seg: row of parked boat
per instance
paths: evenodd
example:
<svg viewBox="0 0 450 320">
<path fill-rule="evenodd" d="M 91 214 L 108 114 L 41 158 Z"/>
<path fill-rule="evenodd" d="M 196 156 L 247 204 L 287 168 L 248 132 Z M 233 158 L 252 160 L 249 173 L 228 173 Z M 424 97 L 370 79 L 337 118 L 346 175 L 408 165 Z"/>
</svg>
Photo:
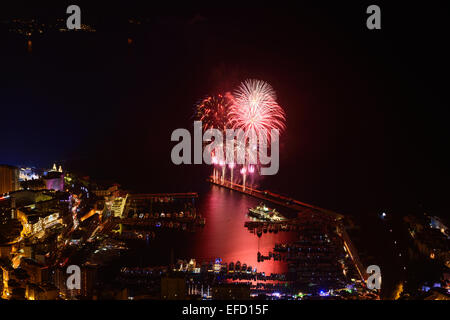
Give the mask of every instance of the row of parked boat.
<svg viewBox="0 0 450 320">
<path fill-rule="evenodd" d="M 273 222 L 278 222 L 286 219 L 275 209 L 270 208 L 265 205 L 265 204 L 261 203 L 260 205 L 254 208 L 250 208 L 248 214 L 249 216 L 259 220 Z"/>
<path fill-rule="evenodd" d="M 170 213 L 170 212 L 166 213 L 162 212 L 146 213 L 133 213 L 129 214 L 129 218 L 138 219 L 148 219 L 163 218 L 167 219 L 180 218 L 195 218 L 196 216 L 195 212 L 186 211 L 188 212 L 186 212 L 182 211 L 180 212 L 174 212 Z"/>
<path fill-rule="evenodd" d="M 293 231 L 295 230 L 295 226 L 287 224 L 255 224 L 252 222 L 245 222 L 245 227 L 249 229 L 249 231 L 255 234 L 259 237 L 264 233 L 275 233 L 282 232 Z"/>
<path fill-rule="evenodd" d="M 125 225 L 141 227 L 142 228 L 162 228 L 177 229 L 186 230 L 193 224 L 203 226 L 205 225 L 206 221 L 203 217 L 202 219 L 198 219 L 190 222 L 185 222 L 183 223 L 175 221 L 165 221 L 143 220 L 138 220 L 122 219 L 120 222 Z"/>
</svg>

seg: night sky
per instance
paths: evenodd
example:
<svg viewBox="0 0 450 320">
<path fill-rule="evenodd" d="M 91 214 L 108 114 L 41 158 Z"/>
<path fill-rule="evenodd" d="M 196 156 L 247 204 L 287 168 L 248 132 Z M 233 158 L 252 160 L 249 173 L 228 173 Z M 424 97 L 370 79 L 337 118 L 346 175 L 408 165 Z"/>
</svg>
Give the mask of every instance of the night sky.
<svg viewBox="0 0 450 320">
<path fill-rule="evenodd" d="M 51 33 L 33 37 L 33 53 L 27 53 L 25 37 L 8 33 L 5 24 L 0 24 L 1 115 L 0 138 L 0 163 L 50 166 L 54 161 L 63 162 L 68 169 L 99 179 L 112 179 L 135 191 L 196 191 L 196 186 L 205 179 L 210 169 L 205 166 L 175 166 L 170 161 L 171 133 L 175 128 L 191 128 L 194 104 L 206 94 L 229 91 L 245 78 L 257 78 L 269 82 L 277 92 L 278 101 L 287 113 L 287 131 L 282 137 L 280 170 L 277 176 L 264 178 L 261 182 L 263 186 L 299 199 L 346 213 L 362 214 L 386 210 L 406 214 L 411 211 L 425 211 L 445 216 L 448 212 L 448 124 L 448 14 L 435 3 L 416 5 L 378 3 L 382 11 L 382 30 L 370 31 L 365 26 L 367 4 L 331 4 L 270 6 L 219 2 L 215 6 L 187 5 L 175 8 L 126 3 L 108 7 L 80 2 L 83 22 L 97 29 L 96 33 Z M 26 6 L 20 3 L 1 9 L 0 19 L 27 18 L 49 21 L 66 17 L 64 4 Z M 146 22 L 137 29 L 126 22 L 131 16 Z"/>
</svg>

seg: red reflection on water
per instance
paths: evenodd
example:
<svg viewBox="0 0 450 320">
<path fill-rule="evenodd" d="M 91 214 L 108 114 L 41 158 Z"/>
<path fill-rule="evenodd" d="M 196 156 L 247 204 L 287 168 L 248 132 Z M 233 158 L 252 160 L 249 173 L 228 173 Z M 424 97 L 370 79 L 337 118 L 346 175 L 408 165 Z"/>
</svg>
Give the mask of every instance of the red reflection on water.
<svg viewBox="0 0 450 320">
<path fill-rule="evenodd" d="M 247 216 L 248 209 L 259 204 L 259 200 L 227 189 L 216 186 L 212 186 L 210 190 L 205 194 L 201 195 L 199 208 L 200 212 L 206 219 L 206 225 L 202 230 L 198 230 L 195 236 L 194 245 L 194 257 L 199 261 L 213 261 L 213 259 L 220 257 L 222 261 L 227 263 L 240 261 L 242 266 L 245 262 L 249 266 L 267 274 L 285 272 L 287 268 L 286 263 L 278 261 L 268 260 L 257 263 L 257 256 L 258 250 L 264 255 L 273 250 L 275 243 L 280 242 L 287 242 L 293 235 L 285 232 L 280 232 L 276 234 L 270 233 L 263 234 L 261 238 L 249 232 L 244 226 L 245 221 L 249 219 Z"/>
</svg>

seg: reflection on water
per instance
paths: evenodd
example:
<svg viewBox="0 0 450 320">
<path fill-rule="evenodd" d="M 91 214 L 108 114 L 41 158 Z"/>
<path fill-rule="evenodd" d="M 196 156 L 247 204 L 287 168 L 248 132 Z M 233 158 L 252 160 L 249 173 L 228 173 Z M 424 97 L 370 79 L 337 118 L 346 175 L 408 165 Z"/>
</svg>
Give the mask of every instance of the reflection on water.
<svg viewBox="0 0 450 320">
<path fill-rule="evenodd" d="M 262 234 L 261 239 L 249 232 L 243 225 L 249 219 L 247 215 L 248 209 L 259 205 L 259 200 L 240 193 L 216 186 L 211 186 L 206 192 L 200 194 L 198 206 L 199 211 L 206 219 L 206 225 L 202 228 L 198 228 L 195 233 L 182 232 L 173 230 L 169 231 L 160 231 L 155 240 L 146 245 L 144 244 L 130 251 L 122 265 L 138 265 L 143 266 L 168 264 L 179 259 L 186 259 L 195 258 L 198 262 L 207 261 L 213 261 L 216 257 L 227 263 L 239 261 L 268 274 L 273 273 L 278 273 L 286 271 L 286 264 L 279 261 L 266 261 L 258 263 L 257 258 L 258 250 L 265 255 L 274 248 L 276 242 L 285 242 L 292 234 L 284 232 Z"/>
<path fill-rule="evenodd" d="M 227 189 L 216 186 L 211 186 L 211 189 L 205 194 L 201 196 L 199 208 L 201 213 L 206 217 L 207 224 L 202 230 L 196 231 L 193 256 L 199 259 L 210 259 L 216 257 L 220 257 L 226 263 L 240 261 L 267 273 L 283 272 L 285 265 L 280 262 L 268 261 L 257 263 L 257 250 L 266 255 L 269 251 L 273 251 L 274 243 L 286 240 L 288 236 L 288 233 L 280 232 L 276 234 L 271 233 L 263 234 L 261 238 L 251 233 L 244 227 L 244 223 L 248 220 L 247 213 L 249 208 L 257 206 L 260 200 Z"/>
</svg>

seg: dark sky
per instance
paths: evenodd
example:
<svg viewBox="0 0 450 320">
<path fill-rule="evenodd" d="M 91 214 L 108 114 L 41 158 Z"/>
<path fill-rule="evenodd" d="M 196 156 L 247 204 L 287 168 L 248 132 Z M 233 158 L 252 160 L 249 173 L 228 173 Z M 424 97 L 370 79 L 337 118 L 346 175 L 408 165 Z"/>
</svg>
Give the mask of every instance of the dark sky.
<svg viewBox="0 0 450 320">
<path fill-rule="evenodd" d="M 265 80 L 273 86 L 287 115 L 287 130 L 282 138 L 280 173 L 260 181 L 263 185 L 302 200 L 345 212 L 355 213 L 382 210 L 430 210 L 439 214 L 447 213 L 448 149 L 448 12 L 435 2 L 419 5 L 379 3 L 382 11 L 382 30 L 372 31 L 365 27 L 367 4 L 291 4 L 276 8 L 260 3 L 224 3 L 170 7 L 131 4 L 127 2 L 108 6 L 78 2 L 82 10 L 82 22 L 92 25 L 98 30 L 95 34 L 51 33 L 33 39 L 33 53 L 26 52 L 26 38 L 6 32 L 7 24 L 0 25 L 2 39 L 0 55 L 1 87 L 0 163 L 48 166 L 55 161 L 63 161 L 69 168 L 97 178 L 114 179 L 127 187 L 143 191 L 190 190 L 206 177 L 209 168 L 188 166 L 176 167 L 170 162 L 170 135 L 175 128 L 191 128 L 193 107 L 197 100 L 207 94 L 231 90 L 237 83 L 249 77 Z M 27 18 L 49 21 L 65 17 L 66 4 L 29 6 L 19 2 L 1 10 L 0 19 Z M 146 22 L 137 29 L 126 22 L 132 16 Z M 129 46 L 126 38 L 133 38 L 133 43 Z"/>
</svg>

